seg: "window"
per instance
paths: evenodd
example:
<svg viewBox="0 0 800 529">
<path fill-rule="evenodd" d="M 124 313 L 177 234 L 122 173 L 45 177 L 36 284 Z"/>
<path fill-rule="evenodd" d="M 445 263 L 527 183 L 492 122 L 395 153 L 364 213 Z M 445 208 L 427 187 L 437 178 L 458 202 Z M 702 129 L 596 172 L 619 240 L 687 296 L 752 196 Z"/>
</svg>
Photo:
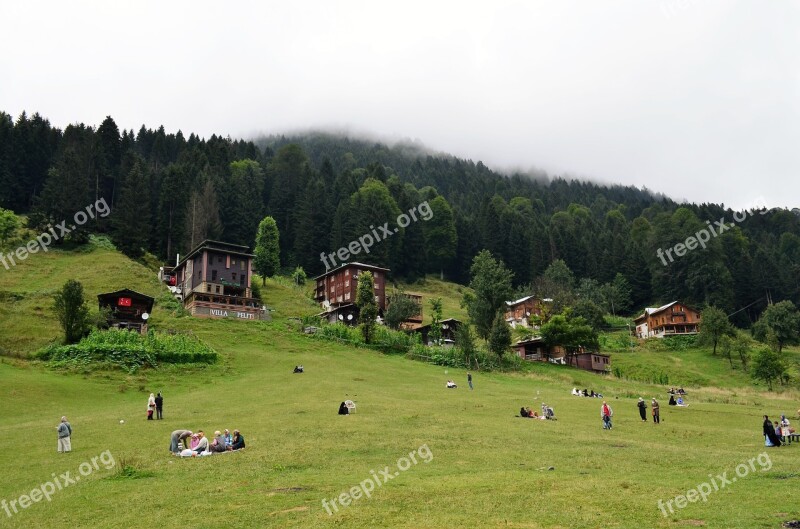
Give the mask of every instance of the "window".
<svg viewBox="0 0 800 529">
<path fill-rule="evenodd" d="M 211 285 L 209 284 L 207 284 L 207 292 L 211 292 Z"/>
<path fill-rule="evenodd" d="M 240 278 L 240 284 L 243 286 L 245 282 L 245 275 L 241 275 Z"/>
<path fill-rule="evenodd" d="M 218 258 L 218 263 L 222 263 L 223 261 L 223 259 L 221 255 L 219 255 Z"/>
<path fill-rule="evenodd" d="M 244 271 L 245 269 L 245 261 L 240 261 L 240 270 Z"/>
<path fill-rule="evenodd" d="M 350 300 L 350 294 L 348 291 L 346 294 L 345 292 L 345 298 L 343 299 L 347 300 Z"/>
<path fill-rule="evenodd" d="M 234 267 L 236 264 L 236 260 L 232 260 L 231 263 Z"/>
<path fill-rule="evenodd" d="M 350 282 L 351 281 L 347 280 L 345 282 L 345 287 L 349 287 L 350 286 Z"/>
<path fill-rule="evenodd" d="M 220 287 L 221 286 L 217 285 L 215 287 L 215 291 L 218 295 L 220 292 Z"/>
<path fill-rule="evenodd" d="M 212 281 L 216 281 L 217 279 L 217 272 L 216 270 L 212 270 Z"/>
<path fill-rule="evenodd" d="M 232 272 L 232 281 L 236 281 L 237 274 L 236 272 Z"/>
</svg>

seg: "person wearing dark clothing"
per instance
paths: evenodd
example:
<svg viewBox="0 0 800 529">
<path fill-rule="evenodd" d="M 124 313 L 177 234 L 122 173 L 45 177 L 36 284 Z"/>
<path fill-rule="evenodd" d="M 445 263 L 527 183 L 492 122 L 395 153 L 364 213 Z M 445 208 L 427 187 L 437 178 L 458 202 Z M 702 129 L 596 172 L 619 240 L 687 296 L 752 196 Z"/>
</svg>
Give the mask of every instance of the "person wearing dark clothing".
<svg viewBox="0 0 800 529">
<path fill-rule="evenodd" d="M 471 373 L 468 373 L 467 376 L 468 384 L 471 391 L 473 388 L 472 380 L 472 376 Z"/>
<path fill-rule="evenodd" d="M 677 405 L 677 403 L 674 397 L 671 393 L 668 405 L 673 406 Z"/>
<path fill-rule="evenodd" d="M 162 419 L 163 419 L 162 413 L 163 407 L 163 398 L 160 392 L 156 396 L 155 400 L 157 419 L 161 420 Z"/>
<path fill-rule="evenodd" d="M 639 411 L 641 419 L 643 422 L 647 422 L 646 415 L 646 410 L 647 406 L 644 400 L 640 397 L 638 402 L 637 404 Z"/>
<path fill-rule="evenodd" d="M 521 407 L 520 412 L 520 417 L 527 418 L 528 416 L 528 411 L 524 408 L 526 407 Z"/>
<path fill-rule="evenodd" d="M 245 441 L 243 437 L 238 430 L 234 430 L 233 442 L 231 446 L 231 450 L 237 450 L 245 448 Z"/>
<path fill-rule="evenodd" d="M 782 444 L 780 439 L 776 433 L 773 424 L 765 414 L 764 418 L 763 429 L 763 433 L 765 437 L 765 446 L 770 447 L 778 447 Z"/>
<path fill-rule="evenodd" d="M 348 415 L 349 413 L 349 411 L 344 401 L 340 405 L 338 413 L 340 415 Z"/>
<path fill-rule="evenodd" d="M 304 373 L 304 369 L 302 365 L 295 366 L 293 373 Z"/>
<path fill-rule="evenodd" d="M 651 403 L 652 410 L 653 420 L 655 424 L 660 424 L 660 407 L 658 402 L 654 397 L 652 400 L 652 405 Z"/>
</svg>

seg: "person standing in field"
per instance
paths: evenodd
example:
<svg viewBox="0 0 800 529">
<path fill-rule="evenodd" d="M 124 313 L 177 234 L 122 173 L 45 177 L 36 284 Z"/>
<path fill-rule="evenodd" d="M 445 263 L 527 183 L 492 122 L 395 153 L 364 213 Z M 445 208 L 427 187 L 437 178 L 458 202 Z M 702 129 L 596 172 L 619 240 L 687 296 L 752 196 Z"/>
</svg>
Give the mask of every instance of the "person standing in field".
<svg viewBox="0 0 800 529">
<path fill-rule="evenodd" d="M 653 420 L 655 424 L 660 424 L 660 414 L 659 405 L 658 401 L 654 398 L 652 400 L 652 405 L 651 403 L 652 410 Z"/>
<path fill-rule="evenodd" d="M 162 413 L 163 405 L 163 398 L 160 392 L 159 392 L 155 398 L 155 402 L 157 417 L 159 420 L 163 419 Z"/>
<path fill-rule="evenodd" d="M 603 421 L 603 429 L 612 429 L 612 425 L 611 418 L 613 415 L 613 411 L 606 401 L 603 401 L 601 408 L 601 417 Z"/>
<path fill-rule="evenodd" d="M 643 422 L 647 422 L 646 415 L 646 410 L 647 406 L 644 400 L 640 396 L 637 406 L 638 406 L 641 419 Z"/>
<path fill-rule="evenodd" d="M 156 406 L 155 401 L 155 397 L 153 393 L 151 393 L 148 400 L 147 411 L 147 420 L 153 420 L 153 416 L 155 409 Z"/>
<path fill-rule="evenodd" d="M 469 373 L 467 373 L 467 377 L 468 383 L 470 390 L 473 390 L 472 375 Z"/>
<path fill-rule="evenodd" d="M 66 417 L 62 415 L 60 424 L 56 427 L 58 434 L 58 453 L 66 453 L 71 451 L 71 435 L 72 431 L 71 426 Z"/>
</svg>

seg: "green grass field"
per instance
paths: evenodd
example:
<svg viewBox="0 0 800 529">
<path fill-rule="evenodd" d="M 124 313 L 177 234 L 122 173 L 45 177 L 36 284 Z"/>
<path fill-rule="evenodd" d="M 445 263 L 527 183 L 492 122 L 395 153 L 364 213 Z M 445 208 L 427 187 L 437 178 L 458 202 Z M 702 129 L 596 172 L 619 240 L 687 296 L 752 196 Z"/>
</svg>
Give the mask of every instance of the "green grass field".
<svg viewBox="0 0 800 529">
<path fill-rule="evenodd" d="M 273 311 L 273 322 L 211 321 L 175 316 L 157 307 L 153 315 L 154 327 L 190 330 L 212 345 L 224 358 L 217 366 L 164 368 L 131 375 L 120 372 L 60 372 L 21 358 L 59 335 L 49 307 L 49 297 L 68 277 L 81 280 L 92 300 L 97 292 L 127 287 L 158 295 L 151 272 L 107 249 L 84 253 L 54 253 L 34 256 L 11 272 L 0 270 L 0 348 L 0 389 L 5 403 L 0 419 L 0 465 L 6 476 L 0 483 L 0 500 L 12 501 L 68 471 L 75 478 L 82 463 L 109 452 L 117 468 L 100 467 L 69 486 L 11 516 L 0 508 L 0 527 L 364 527 L 670 528 L 674 527 L 771 528 L 800 517 L 797 501 L 800 472 L 800 445 L 765 450 L 761 430 L 761 414 L 797 416 L 798 392 L 763 393 L 737 370 L 721 381 L 728 364 L 697 351 L 659 353 L 636 349 L 611 358 L 632 373 L 648 360 L 677 377 L 706 376 L 711 386 L 690 388 L 689 408 L 668 408 L 663 386 L 582 372 L 561 366 L 536 365 L 526 374 L 474 373 L 475 391 L 466 388 L 466 372 L 315 340 L 297 333 L 290 318 L 317 311 L 301 290 L 283 281 L 268 281 L 262 293 Z M 180 427 L 194 430 L 241 429 L 249 446 L 243 452 L 184 460 L 168 455 L 169 432 Z M 737 467 L 767 450 L 770 470 L 762 470 L 763 457 L 733 483 L 665 517 L 657 506 L 724 473 L 733 478 Z M 399 475 L 330 516 L 322 504 L 386 469 Z M 601 391 L 615 410 L 614 430 L 601 430 L 600 399 L 571 397 L 573 385 Z M 637 396 L 662 398 L 662 425 L 640 422 L 635 405 Z M 66 414 L 74 427 L 72 454 L 57 454 L 55 425 Z M 538 409 L 543 400 L 556 409 L 557 422 L 515 418 L 521 405 Z M 165 394 L 165 421 L 145 421 L 147 395 L 158 390 Z M 424 445 L 432 457 L 400 472 L 397 461 Z M 335 413 L 344 399 L 356 400 L 358 413 L 343 418 Z M 435 283 L 431 291 L 455 291 L 455 287 Z M 460 383 L 457 390 L 444 389 L 449 377 Z M 304 364 L 307 373 L 292 375 L 295 364 Z M 459 304 L 449 295 L 446 308 Z"/>
</svg>

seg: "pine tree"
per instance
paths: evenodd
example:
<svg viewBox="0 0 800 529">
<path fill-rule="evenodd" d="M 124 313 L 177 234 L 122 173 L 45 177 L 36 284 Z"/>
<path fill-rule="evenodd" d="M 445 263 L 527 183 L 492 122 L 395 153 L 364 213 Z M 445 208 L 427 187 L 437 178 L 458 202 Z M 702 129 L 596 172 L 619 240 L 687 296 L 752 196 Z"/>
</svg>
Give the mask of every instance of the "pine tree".
<svg viewBox="0 0 800 529">
<path fill-rule="evenodd" d="M 356 305 L 359 310 L 359 321 L 364 341 L 368 344 L 372 342 L 376 320 L 378 313 L 378 306 L 375 299 L 374 288 L 374 280 L 371 272 L 367 271 L 363 271 L 359 273 L 356 298 Z"/>
<path fill-rule="evenodd" d="M 255 240 L 255 248 L 254 269 L 262 278 L 262 285 L 264 285 L 267 277 L 273 276 L 280 270 L 280 252 L 279 233 L 277 225 L 275 221 L 272 217 L 266 216 L 259 224 Z"/>
<path fill-rule="evenodd" d="M 149 182 L 141 161 L 137 161 L 125 177 L 113 216 L 113 238 L 116 245 L 122 252 L 134 259 L 141 257 L 146 250 L 149 237 L 152 231 L 149 208 L 150 204 L 149 191 L 150 187 Z"/>
</svg>

